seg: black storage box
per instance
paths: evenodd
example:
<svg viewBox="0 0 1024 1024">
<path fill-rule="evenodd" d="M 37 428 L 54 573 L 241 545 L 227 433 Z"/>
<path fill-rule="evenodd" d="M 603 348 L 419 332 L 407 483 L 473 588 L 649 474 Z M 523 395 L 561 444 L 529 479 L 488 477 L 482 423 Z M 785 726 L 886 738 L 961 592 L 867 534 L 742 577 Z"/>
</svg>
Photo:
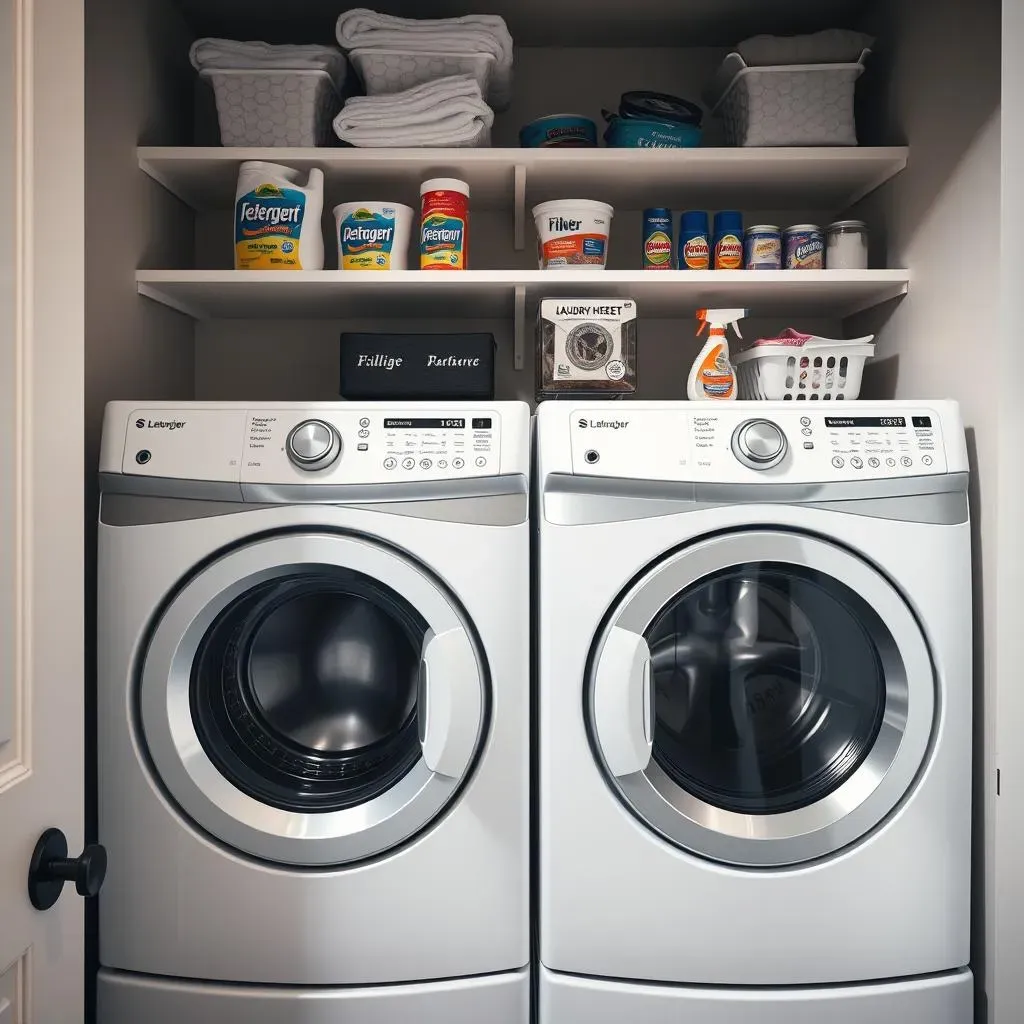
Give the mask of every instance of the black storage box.
<svg viewBox="0 0 1024 1024">
<path fill-rule="evenodd" d="M 399 399 L 426 400 L 489 400 L 494 398 L 494 337 L 490 333 L 428 334 L 342 333 L 340 340 L 340 395 L 347 399 L 376 400 Z"/>
</svg>

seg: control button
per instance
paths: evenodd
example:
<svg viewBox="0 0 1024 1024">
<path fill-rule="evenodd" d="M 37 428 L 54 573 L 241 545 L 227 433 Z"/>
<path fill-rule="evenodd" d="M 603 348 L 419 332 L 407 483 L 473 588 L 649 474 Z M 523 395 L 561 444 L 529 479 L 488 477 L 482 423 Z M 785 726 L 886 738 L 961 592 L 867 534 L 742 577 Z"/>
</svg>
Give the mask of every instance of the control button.
<svg viewBox="0 0 1024 1024">
<path fill-rule="evenodd" d="M 420 469 L 427 470 L 431 469 L 433 464 L 431 459 L 427 458 L 423 458 L 420 462 Z"/>
<path fill-rule="evenodd" d="M 809 427 L 812 421 L 809 417 L 803 416 L 800 420 L 801 425 L 804 427 Z"/>
<path fill-rule="evenodd" d="M 806 441 L 802 443 L 805 450 L 814 450 L 814 442 L 810 441 Z"/>
<path fill-rule="evenodd" d="M 850 464 L 852 468 L 857 469 L 862 469 L 864 464 L 862 458 L 855 456 L 850 459 Z"/>
<path fill-rule="evenodd" d="M 870 457 L 868 460 L 868 465 L 872 468 L 879 468 L 880 464 L 880 460 L 876 457 Z"/>
<path fill-rule="evenodd" d="M 452 466 L 454 469 L 459 470 L 463 468 L 465 464 L 464 460 L 461 458 L 455 458 L 452 462 Z"/>
<path fill-rule="evenodd" d="M 359 443 L 357 446 L 357 450 L 361 452 L 368 451 L 369 445 L 365 443 Z"/>
<path fill-rule="evenodd" d="M 370 419 L 366 417 L 362 417 L 359 422 L 359 426 L 362 428 L 368 428 L 370 425 Z"/>
<path fill-rule="evenodd" d="M 845 460 L 839 456 L 835 456 L 832 460 L 832 464 L 835 468 L 839 469 L 843 468 L 845 464 Z"/>
<path fill-rule="evenodd" d="M 903 466 L 908 468 L 912 466 L 913 462 L 912 458 L 907 456 L 903 456 L 900 461 Z"/>
<path fill-rule="evenodd" d="M 145 449 L 142 449 L 137 452 L 135 456 L 135 461 L 140 465 L 145 465 L 151 461 L 152 455 L 150 451 Z"/>
<path fill-rule="evenodd" d="M 933 458 L 929 455 L 924 455 L 921 460 L 923 465 L 927 466 L 931 466 L 933 463 Z"/>
<path fill-rule="evenodd" d="M 402 465 L 403 469 L 410 470 L 414 468 L 416 463 L 414 458 L 407 457 L 403 459 Z"/>
<path fill-rule="evenodd" d="M 341 439 L 336 430 L 330 424 L 320 420 L 306 420 L 294 427 L 288 435 L 286 443 L 286 451 L 292 463 L 302 470 L 313 471 L 325 468 L 334 462 L 341 453 L 342 445 Z"/>
<path fill-rule="evenodd" d="M 896 460 L 892 457 L 888 457 L 886 460 L 886 465 L 890 468 L 896 467 Z"/>
<path fill-rule="evenodd" d="M 440 459 L 437 464 L 439 469 L 446 469 L 448 466 L 448 461 L 445 459 Z"/>
<path fill-rule="evenodd" d="M 475 461 L 475 465 L 480 468 L 484 467 L 487 463 L 487 459 L 482 456 L 478 456 Z"/>
<path fill-rule="evenodd" d="M 397 460 L 393 457 L 389 457 L 384 460 L 383 464 L 384 470 L 394 470 L 397 464 Z"/>
<path fill-rule="evenodd" d="M 808 427 L 803 427 L 800 432 L 805 436 L 812 436 L 812 430 Z"/>
<path fill-rule="evenodd" d="M 781 462 L 787 452 L 787 443 L 785 435 L 776 423 L 764 419 L 756 419 L 743 422 L 732 435 L 732 451 L 739 461 L 750 468 L 758 470 L 770 469 Z"/>
</svg>

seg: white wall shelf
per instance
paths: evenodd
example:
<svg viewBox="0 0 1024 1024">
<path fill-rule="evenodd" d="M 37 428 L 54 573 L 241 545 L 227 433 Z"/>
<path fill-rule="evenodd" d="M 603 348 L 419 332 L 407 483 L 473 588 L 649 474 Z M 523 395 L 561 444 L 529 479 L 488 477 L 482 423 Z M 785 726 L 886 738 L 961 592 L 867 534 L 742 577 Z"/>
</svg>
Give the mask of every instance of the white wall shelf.
<svg viewBox="0 0 1024 1024">
<path fill-rule="evenodd" d="M 522 223 L 533 203 L 575 195 L 599 199 L 622 209 L 640 209 L 657 201 L 674 209 L 739 207 L 747 209 L 817 209 L 841 212 L 905 168 L 908 154 L 907 147 L 794 148 L 620 149 L 447 149 L 239 148 L 139 147 L 139 167 L 194 210 L 232 209 L 239 164 L 244 160 L 267 160 L 306 170 L 316 165 L 324 170 L 329 200 L 385 198 L 413 202 L 421 182 L 431 176 L 456 176 L 471 186 L 471 208 L 515 211 L 521 241 Z"/>
<path fill-rule="evenodd" d="M 340 319 L 372 316 L 411 317 L 509 318 L 515 321 L 516 367 L 523 365 L 526 338 L 539 298 L 550 296 L 601 296 L 634 298 L 643 317 L 688 319 L 698 307 L 722 305 L 749 307 L 754 315 L 824 315 L 841 318 L 906 294 L 911 276 L 907 270 L 826 271 L 553 271 L 475 270 L 460 272 L 256 272 L 189 270 L 142 270 L 136 276 L 139 293 L 197 319 Z"/>
</svg>

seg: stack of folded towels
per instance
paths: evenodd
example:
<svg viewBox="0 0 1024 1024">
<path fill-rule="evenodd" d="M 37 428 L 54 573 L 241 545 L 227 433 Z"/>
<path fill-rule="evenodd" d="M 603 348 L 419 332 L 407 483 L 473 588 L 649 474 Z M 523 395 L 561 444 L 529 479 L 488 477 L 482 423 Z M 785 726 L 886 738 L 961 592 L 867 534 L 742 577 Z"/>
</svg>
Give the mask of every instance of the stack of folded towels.
<svg viewBox="0 0 1024 1024">
<path fill-rule="evenodd" d="M 470 15 L 446 19 L 412 19 L 389 16 L 365 9 L 354 9 L 340 15 L 335 33 L 341 46 L 346 51 L 357 49 L 450 54 L 491 54 L 495 60 L 488 100 L 495 109 L 506 109 L 511 99 L 513 42 L 503 18 L 495 15 Z"/>
<path fill-rule="evenodd" d="M 247 70 L 252 71 L 276 70 L 287 71 L 326 71 L 330 76 L 340 94 L 344 85 L 347 72 L 347 62 L 343 53 L 335 47 L 316 45 L 274 45 L 257 41 L 239 41 L 216 38 L 201 38 L 194 42 L 190 51 L 190 59 L 197 71 Z"/>
<path fill-rule="evenodd" d="M 471 75 L 441 78 L 399 93 L 350 98 L 333 122 L 338 138 L 354 146 L 390 148 L 403 147 L 483 146 L 489 144 L 494 113 L 483 100 L 479 84 Z"/>
</svg>

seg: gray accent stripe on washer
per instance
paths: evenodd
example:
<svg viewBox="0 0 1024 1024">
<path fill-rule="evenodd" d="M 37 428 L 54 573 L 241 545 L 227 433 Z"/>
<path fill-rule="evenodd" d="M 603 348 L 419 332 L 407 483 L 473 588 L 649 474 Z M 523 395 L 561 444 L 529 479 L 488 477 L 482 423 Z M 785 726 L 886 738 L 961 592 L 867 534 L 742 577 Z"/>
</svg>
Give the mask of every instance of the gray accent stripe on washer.
<svg viewBox="0 0 1024 1024">
<path fill-rule="evenodd" d="M 642 481 L 551 473 L 544 484 L 543 509 L 546 520 L 562 525 L 580 525 L 658 517 L 735 504 L 796 504 L 876 518 L 945 525 L 967 521 L 967 473 L 905 479 L 804 485 L 765 484 L 707 485 L 690 482 Z"/>
<path fill-rule="evenodd" d="M 102 495 L 100 507 L 100 521 L 107 526 L 125 527 L 192 520 L 280 507 L 274 504 L 231 502 L 116 494 Z M 472 525 L 509 526 L 521 524 L 528 519 L 529 503 L 526 493 L 429 501 L 358 504 L 347 506 L 376 512 Z"/>
<path fill-rule="evenodd" d="M 241 502 L 215 501 L 107 493 L 101 496 L 99 519 L 105 525 L 119 527 L 186 521 L 275 507 L 270 505 L 245 504 Z"/>
<path fill-rule="evenodd" d="M 238 502 L 243 500 L 241 484 L 221 481 L 188 480 L 113 473 L 99 473 L 100 490 L 102 494 L 119 494 L 192 499 L 204 501 L 217 501 Z"/>
<path fill-rule="evenodd" d="M 528 494 L 528 481 L 521 473 L 500 476 L 374 484 L 274 484 L 242 483 L 242 492 L 244 501 L 293 504 L 300 503 L 363 504 L 433 501 Z"/>
</svg>

